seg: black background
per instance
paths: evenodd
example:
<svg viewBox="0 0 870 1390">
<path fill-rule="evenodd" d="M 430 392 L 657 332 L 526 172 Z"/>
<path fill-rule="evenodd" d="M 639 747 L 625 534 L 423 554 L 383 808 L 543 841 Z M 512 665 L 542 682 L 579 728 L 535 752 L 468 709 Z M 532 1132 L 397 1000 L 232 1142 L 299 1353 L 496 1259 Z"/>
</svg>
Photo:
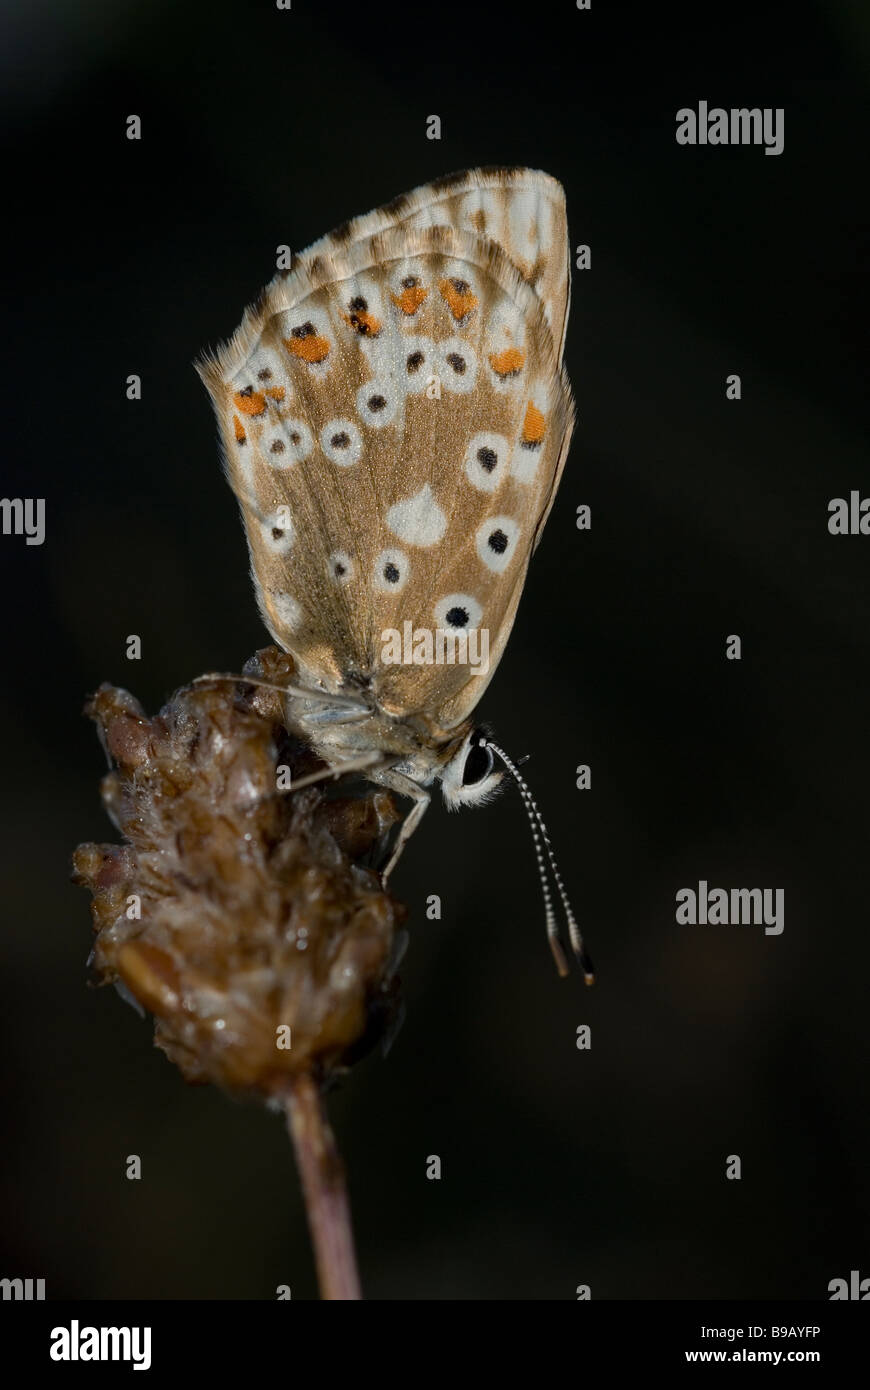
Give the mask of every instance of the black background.
<svg viewBox="0 0 870 1390">
<path fill-rule="evenodd" d="M 544 812 L 599 973 L 594 990 L 557 978 L 548 952 L 530 838 L 517 794 L 451 819 L 434 804 L 393 882 L 411 908 L 405 1024 L 388 1059 L 368 1058 L 333 1096 L 330 1109 L 349 1171 L 364 1288 L 369 1298 L 568 1299 L 585 1282 L 596 1299 L 826 1298 L 830 1279 L 869 1269 L 867 1068 L 867 685 L 870 538 L 829 536 L 827 501 L 870 486 L 863 449 L 868 22 L 849 4 L 762 9 L 535 6 L 248 5 L 210 2 L 8 8 L 3 32 L 6 316 L 3 494 L 47 498 L 46 544 L 3 536 L 3 1067 L 2 1275 L 46 1277 L 49 1298 L 272 1298 L 279 1282 L 310 1298 L 316 1287 L 287 1136 L 275 1116 L 183 1083 L 114 992 L 88 990 L 89 903 L 67 880 L 75 843 L 114 838 L 97 796 L 105 761 L 81 703 L 103 679 L 130 687 L 150 711 L 200 670 L 236 668 L 267 639 L 257 619 L 236 505 L 222 479 L 210 405 L 190 361 L 229 331 L 273 270 L 276 245 L 301 248 L 337 223 L 446 172 L 480 164 L 525 162 L 565 183 L 572 242 L 592 245 L 592 271 L 576 274 L 566 359 L 580 408 L 575 443 L 505 658 L 480 710 L 525 769 Z M 698 103 L 785 107 L 785 150 L 677 147 L 674 113 Z M 703 877 L 713 885 L 785 888 L 785 930 L 676 925 L 674 893 Z M 142 662 L 124 659 L 128 633 L 143 637 Z M 725 377 L 742 375 L 743 400 L 726 402 Z M 574 790 L 578 763 L 592 765 L 592 791 Z M 143 377 L 143 401 L 125 400 L 129 372 Z M 142 116 L 143 141 L 125 140 L 127 114 Z M 127 1154 L 142 1156 L 143 1181 L 125 1180 Z M 729 633 L 742 635 L 743 661 L 725 661 Z M 425 1180 L 426 1155 L 443 1158 L 442 1182 Z M 727 1155 L 742 1156 L 743 1180 L 725 1181 Z M 578 504 L 592 506 L 592 532 L 575 530 Z M 576 1051 L 578 1024 L 592 1024 L 592 1051 Z M 430 893 L 442 895 L 443 921 L 425 919 Z M 443 121 L 440 143 L 425 139 L 430 113 Z"/>
</svg>

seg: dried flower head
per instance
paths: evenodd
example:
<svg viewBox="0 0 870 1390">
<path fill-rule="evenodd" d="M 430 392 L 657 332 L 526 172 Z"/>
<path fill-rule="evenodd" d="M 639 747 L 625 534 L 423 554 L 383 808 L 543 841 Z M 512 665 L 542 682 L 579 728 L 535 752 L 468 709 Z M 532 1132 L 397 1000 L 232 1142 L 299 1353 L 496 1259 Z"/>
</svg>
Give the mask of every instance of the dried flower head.
<svg viewBox="0 0 870 1390">
<path fill-rule="evenodd" d="M 361 796 L 334 798 L 319 785 L 295 792 L 279 789 L 320 767 L 317 758 L 285 727 L 281 694 L 239 683 L 217 682 L 184 688 L 151 720 L 126 691 L 103 685 L 88 704 L 114 768 L 101 784 L 104 805 L 126 841 L 123 845 L 81 845 L 74 855 L 74 879 L 93 893 L 94 966 L 103 981 L 116 981 L 156 1016 L 155 1040 L 190 1082 L 216 1082 L 232 1091 L 279 1097 L 302 1073 L 319 1083 L 369 1049 L 395 1018 L 398 1003 L 397 956 L 403 908 L 385 892 L 367 860 L 377 855 L 397 814 L 390 794 L 367 787 Z M 292 657 L 268 647 L 248 663 L 244 672 L 281 684 L 294 678 Z"/>
</svg>

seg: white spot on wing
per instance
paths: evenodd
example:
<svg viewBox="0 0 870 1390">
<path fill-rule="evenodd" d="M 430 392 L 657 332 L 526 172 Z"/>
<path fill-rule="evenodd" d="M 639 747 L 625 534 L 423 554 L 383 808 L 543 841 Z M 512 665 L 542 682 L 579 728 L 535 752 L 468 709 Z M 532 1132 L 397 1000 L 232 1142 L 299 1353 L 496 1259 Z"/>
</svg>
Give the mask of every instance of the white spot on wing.
<svg viewBox="0 0 870 1390">
<path fill-rule="evenodd" d="M 390 508 L 387 514 L 387 525 L 390 531 L 406 544 L 421 547 L 433 546 L 442 539 L 447 528 L 447 517 L 436 501 L 430 486 L 427 482 L 416 495 L 400 501 Z"/>
<path fill-rule="evenodd" d="M 330 461 L 340 466 L 349 467 L 358 462 L 362 452 L 362 441 L 358 428 L 352 421 L 336 417 L 326 423 L 320 433 L 320 442 L 324 453 Z"/>
<path fill-rule="evenodd" d="M 273 590 L 267 590 L 264 596 L 264 602 L 268 615 L 276 626 L 288 632 L 292 632 L 297 629 L 301 621 L 301 609 L 299 603 L 289 593 Z"/>
<path fill-rule="evenodd" d="M 425 335 L 404 335 L 404 340 L 401 344 L 401 371 L 406 391 L 410 394 L 418 394 L 423 392 L 432 373 L 437 371 L 436 353 L 434 341 Z"/>
<path fill-rule="evenodd" d="M 433 608 L 437 628 L 464 631 L 478 628 L 482 617 L 482 608 L 479 602 L 470 595 L 462 593 L 451 593 L 441 599 Z"/>
<path fill-rule="evenodd" d="M 512 196 L 509 206 L 510 249 L 514 258 L 526 263 L 520 268 L 527 275 L 541 243 L 541 232 L 538 225 L 539 210 L 537 197 L 528 193 Z"/>
<path fill-rule="evenodd" d="M 511 476 L 526 484 L 534 482 L 542 452 L 540 445 L 530 448 L 518 442 L 515 447 L 512 455 L 510 469 Z"/>
<path fill-rule="evenodd" d="M 353 579 L 355 572 L 354 561 L 346 551 L 336 551 L 329 556 L 329 570 L 334 581 L 340 585 L 345 585 Z"/>
<path fill-rule="evenodd" d="M 468 343 L 456 335 L 444 340 L 437 345 L 437 356 L 436 373 L 447 390 L 463 394 L 469 393 L 474 389 L 477 373 L 477 356 Z"/>
<path fill-rule="evenodd" d="M 242 369 L 233 379 L 233 390 L 238 392 L 248 387 L 259 393 L 266 393 L 277 388 L 283 388 L 285 394 L 280 399 L 286 404 L 292 393 L 292 388 L 284 368 L 276 354 L 259 342 Z"/>
<path fill-rule="evenodd" d="M 362 420 L 372 428 L 381 428 L 390 424 L 395 417 L 398 403 L 397 394 L 391 383 L 384 378 L 375 377 L 359 389 L 356 395 L 356 406 Z"/>
<path fill-rule="evenodd" d="M 268 462 L 274 468 L 284 469 L 304 460 L 311 454 L 314 444 L 310 429 L 304 421 L 293 418 L 287 418 L 278 422 L 263 434 L 261 446 Z"/>
<path fill-rule="evenodd" d="M 294 528 L 288 505 L 283 504 L 267 515 L 259 524 L 264 543 L 270 552 L 276 555 L 286 555 L 293 545 L 294 537 Z"/>
<path fill-rule="evenodd" d="M 397 592 L 403 588 L 409 576 L 410 566 L 407 557 L 400 549 L 387 549 L 382 551 L 375 561 L 373 576 L 375 587 L 382 592 Z"/>
<path fill-rule="evenodd" d="M 515 520 L 504 515 L 487 518 L 476 531 L 476 546 L 479 557 L 488 568 L 497 573 L 501 573 L 506 569 L 513 557 L 520 532 L 520 528 Z"/>
<path fill-rule="evenodd" d="M 525 322 L 518 308 L 511 302 L 503 302 L 493 313 L 485 349 L 487 372 L 490 383 L 500 394 L 516 394 L 522 389 L 520 381 L 527 368 L 528 351 L 526 344 Z M 500 355 L 512 349 L 522 352 L 522 361 L 508 372 L 495 370 Z"/>
<path fill-rule="evenodd" d="M 498 196 L 491 190 L 476 188 L 464 195 L 460 204 L 460 225 L 499 243 L 503 243 L 504 235 L 504 222 L 502 206 Z M 479 212 L 484 213 L 484 226 L 480 226 Z"/>
<path fill-rule="evenodd" d="M 504 436 L 491 432 L 481 432 L 474 435 L 469 442 L 464 461 L 464 466 L 467 477 L 474 487 L 481 491 L 492 492 L 499 486 L 506 474 L 509 454 L 509 442 Z"/>
</svg>

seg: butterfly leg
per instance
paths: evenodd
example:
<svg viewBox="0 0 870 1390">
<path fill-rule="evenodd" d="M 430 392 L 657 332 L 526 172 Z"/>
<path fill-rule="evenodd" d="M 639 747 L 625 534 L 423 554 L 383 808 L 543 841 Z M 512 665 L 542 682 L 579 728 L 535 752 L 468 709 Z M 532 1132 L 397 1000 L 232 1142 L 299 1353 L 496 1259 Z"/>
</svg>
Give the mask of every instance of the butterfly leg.
<svg viewBox="0 0 870 1390">
<path fill-rule="evenodd" d="M 412 807 L 400 827 L 391 856 L 381 876 L 385 886 L 405 847 L 417 827 L 431 801 L 431 794 L 407 776 L 390 769 L 372 775 L 372 779 L 406 797 L 412 801 Z"/>
<path fill-rule="evenodd" d="M 338 722 L 348 722 L 369 717 L 370 709 L 345 695 L 315 690 L 290 684 L 273 682 L 250 674 L 212 672 L 196 677 L 186 688 L 196 688 L 212 684 L 227 682 L 270 690 L 308 702 L 314 702 L 336 712 L 331 717 Z"/>
<path fill-rule="evenodd" d="M 337 780 L 344 775 L 371 769 L 376 766 L 383 764 L 383 757 L 378 751 L 370 751 L 356 757 L 321 769 L 294 781 L 288 790 L 294 792 L 304 788 L 329 779 Z"/>
</svg>

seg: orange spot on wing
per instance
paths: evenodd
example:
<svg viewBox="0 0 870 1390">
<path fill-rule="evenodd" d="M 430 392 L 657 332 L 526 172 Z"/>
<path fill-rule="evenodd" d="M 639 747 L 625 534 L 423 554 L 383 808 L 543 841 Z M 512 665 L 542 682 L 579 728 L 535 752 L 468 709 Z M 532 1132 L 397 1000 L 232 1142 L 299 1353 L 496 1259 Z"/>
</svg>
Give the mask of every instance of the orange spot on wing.
<svg viewBox="0 0 870 1390">
<path fill-rule="evenodd" d="M 282 386 L 273 387 L 267 388 L 264 394 L 269 397 L 277 401 L 283 401 L 285 397 L 285 388 Z"/>
<path fill-rule="evenodd" d="M 518 373 L 524 365 L 526 360 L 525 350 L 512 347 L 490 355 L 489 360 L 493 369 L 498 375 L 503 377 Z"/>
<path fill-rule="evenodd" d="M 330 345 L 328 339 L 313 335 L 295 338 L 291 337 L 283 340 L 285 346 L 291 355 L 310 364 L 315 364 L 324 360 L 330 352 Z"/>
<path fill-rule="evenodd" d="M 392 302 L 406 315 L 414 315 L 428 296 L 429 290 L 421 286 L 407 287 L 398 295 L 391 294 Z"/>
<path fill-rule="evenodd" d="M 246 435 L 244 427 L 238 416 L 234 415 L 233 420 L 233 425 L 235 437 L 238 444 L 244 444 L 246 441 Z"/>
<path fill-rule="evenodd" d="M 342 315 L 346 322 L 361 336 L 374 337 L 380 333 L 381 323 L 374 315 L 366 311 L 360 310 L 348 315 Z"/>
<path fill-rule="evenodd" d="M 478 304 L 478 299 L 469 288 L 465 282 L 453 279 L 445 279 L 439 282 L 439 291 L 447 304 L 454 318 L 458 321 L 466 317 Z"/>
<path fill-rule="evenodd" d="M 262 414 L 266 406 L 264 395 L 250 390 L 234 394 L 234 401 L 238 409 L 245 415 L 256 416 Z"/>
<path fill-rule="evenodd" d="M 533 402 L 529 401 L 527 408 L 521 435 L 521 443 L 529 448 L 541 444 L 546 431 L 546 418 Z"/>
</svg>

